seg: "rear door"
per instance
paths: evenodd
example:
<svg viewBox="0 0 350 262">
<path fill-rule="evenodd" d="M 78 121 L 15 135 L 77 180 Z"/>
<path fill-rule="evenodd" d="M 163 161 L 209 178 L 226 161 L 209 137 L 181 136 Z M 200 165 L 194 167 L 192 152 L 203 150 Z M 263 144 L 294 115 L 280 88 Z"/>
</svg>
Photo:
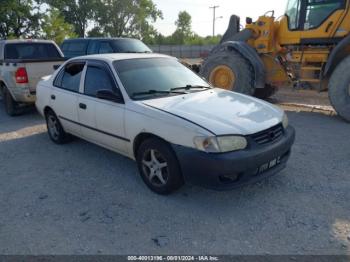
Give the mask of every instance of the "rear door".
<svg viewBox="0 0 350 262">
<path fill-rule="evenodd" d="M 126 152 L 128 140 L 125 136 L 124 123 L 124 118 L 125 108 L 124 103 L 119 103 L 100 99 L 96 97 L 97 90 L 110 90 L 120 94 L 120 93 L 113 75 L 108 65 L 101 62 L 92 61 L 88 62 L 85 74 L 84 87 L 84 94 L 79 95 L 78 102 L 79 106 L 78 113 L 82 136 L 89 140 L 97 143 L 122 153 Z"/>
<path fill-rule="evenodd" d="M 55 79 L 50 97 L 50 105 L 58 117 L 65 130 L 66 131 L 73 134 L 80 135 L 80 127 L 78 119 L 78 95 L 81 84 L 81 80 L 83 73 L 85 62 L 81 61 L 71 62 L 65 65 L 65 66 L 59 73 Z"/>
</svg>

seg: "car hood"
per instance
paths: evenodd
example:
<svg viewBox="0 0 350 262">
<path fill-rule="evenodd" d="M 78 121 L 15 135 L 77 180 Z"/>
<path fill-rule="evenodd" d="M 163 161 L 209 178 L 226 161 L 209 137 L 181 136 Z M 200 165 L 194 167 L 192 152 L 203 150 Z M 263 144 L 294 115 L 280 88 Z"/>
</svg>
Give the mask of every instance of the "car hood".
<svg viewBox="0 0 350 262">
<path fill-rule="evenodd" d="M 258 99 L 244 95 L 220 89 L 212 89 L 206 91 L 177 96 L 155 99 L 143 101 L 143 104 L 179 117 L 203 127 L 216 135 L 227 135 L 231 134 L 240 135 L 250 135 L 265 130 L 282 122 L 283 116 L 283 111 L 277 107 Z"/>
</svg>

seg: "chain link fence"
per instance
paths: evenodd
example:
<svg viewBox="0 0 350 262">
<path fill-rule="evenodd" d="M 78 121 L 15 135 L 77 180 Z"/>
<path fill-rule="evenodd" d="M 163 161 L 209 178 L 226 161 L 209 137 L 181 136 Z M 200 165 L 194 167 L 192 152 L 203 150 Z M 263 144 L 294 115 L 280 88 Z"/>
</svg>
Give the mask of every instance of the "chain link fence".
<svg viewBox="0 0 350 262">
<path fill-rule="evenodd" d="M 152 46 L 148 46 L 154 51 L 152 52 L 164 54 L 172 56 L 179 58 L 203 58 L 207 57 L 210 52 L 215 45 L 203 45 L 205 46 L 195 45 L 190 46 L 188 45 L 150 45 Z"/>
</svg>

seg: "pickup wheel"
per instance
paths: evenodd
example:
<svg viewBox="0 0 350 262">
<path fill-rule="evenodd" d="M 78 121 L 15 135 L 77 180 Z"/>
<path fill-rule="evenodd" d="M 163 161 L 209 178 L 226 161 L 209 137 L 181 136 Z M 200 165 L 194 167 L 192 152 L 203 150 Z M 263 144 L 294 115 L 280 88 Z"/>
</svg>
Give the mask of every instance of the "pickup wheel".
<svg viewBox="0 0 350 262">
<path fill-rule="evenodd" d="M 6 113 L 10 116 L 15 116 L 20 114 L 20 112 L 18 104 L 12 97 L 10 93 L 5 86 L 3 89 L 3 97 L 4 105 Z"/>
<path fill-rule="evenodd" d="M 137 162 L 141 177 L 148 187 L 153 191 L 159 194 L 163 195 L 167 195 L 179 189 L 184 183 L 183 177 L 181 171 L 180 166 L 177 159 L 175 154 L 170 146 L 165 142 L 156 138 L 148 139 L 141 144 L 137 152 Z"/>
<path fill-rule="evenodd" d="M 59 120 L 56 115 L 52 110 L 48 110 L 45 115 L 46 122 L 49 136 L 52 141 L 57 144 L 63 144 L 68 142 L 70 137 L 64 130 Z"/>
</svg>

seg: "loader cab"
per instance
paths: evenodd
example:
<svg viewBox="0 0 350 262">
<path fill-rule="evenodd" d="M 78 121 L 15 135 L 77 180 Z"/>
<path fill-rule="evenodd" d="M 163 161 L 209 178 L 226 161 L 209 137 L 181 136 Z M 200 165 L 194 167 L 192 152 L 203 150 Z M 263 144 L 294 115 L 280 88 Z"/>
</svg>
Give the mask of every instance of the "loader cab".
<svg viewBox="0 0 350 262">
<path fill-rule="evenodd" d="M 293 45 L 305 41 L 305 44 L 312 44 L 312 39 L 317 39 L 318 43 L 320 39 L 333 39 L 338 33 L 338 29 L 342 24 L 347 16 L 349 16 L 348 11 L 347 13 L 348 5 L 347 0 L 288 0 L 285 16 L 281 21 L 280 35 L 282 44 L 286 41 Z M 342 37 L 348 33 L 350 28 L 343 28 L 338 37 Z"/>
</svg>

